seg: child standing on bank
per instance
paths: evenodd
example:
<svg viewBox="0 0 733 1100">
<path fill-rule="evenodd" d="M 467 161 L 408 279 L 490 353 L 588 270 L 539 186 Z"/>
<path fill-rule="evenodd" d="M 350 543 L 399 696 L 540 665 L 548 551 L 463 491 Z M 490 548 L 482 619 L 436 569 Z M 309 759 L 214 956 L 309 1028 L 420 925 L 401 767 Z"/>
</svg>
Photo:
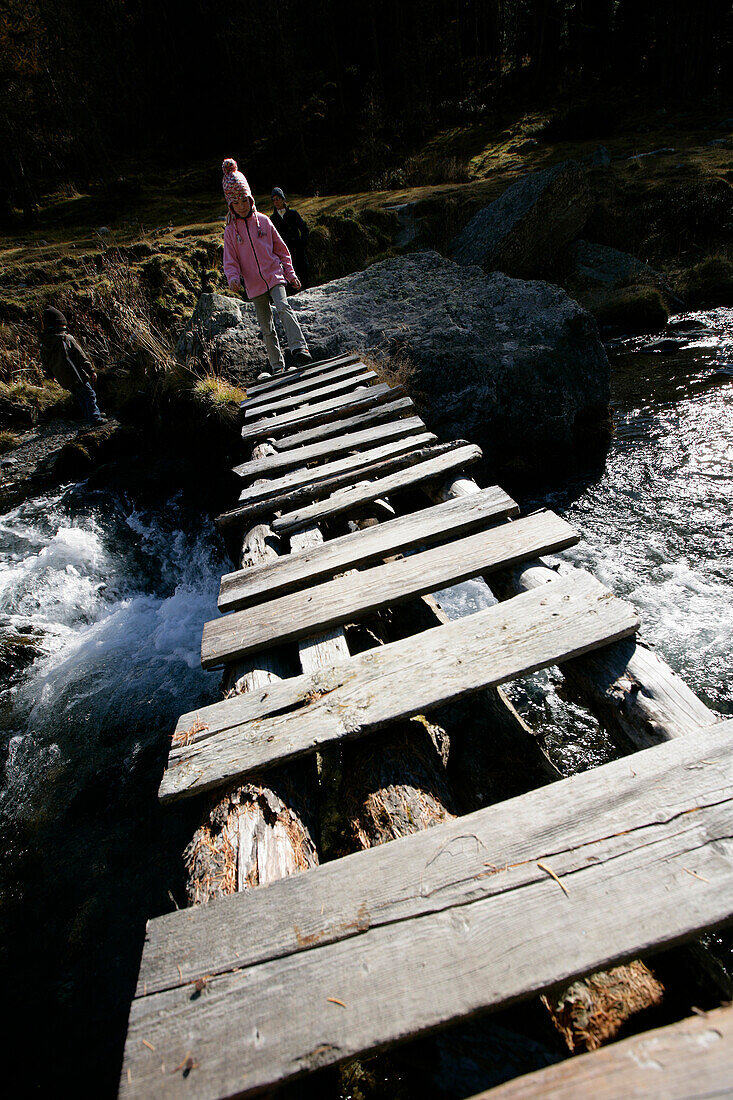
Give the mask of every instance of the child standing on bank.
<svg viewBox="0 0 733 1100">
<path fill-rule="evenodd" d="M 64 388 L 70 391 L 75 397 L 83 418 L 95 425 L 105 423 L 106 419 L 98 408 L 94 386 L 97 377 L 93 365 L 76 339 L 67 332 L 67 322 L 63 313 L 54 307 L 47 307 L 43 312 L 43 331 L 40 343 L 41 359 L 44 370 L 49 374 Z"/>
<path fill-rule="evenodd" d="M 295 367 L 312 362 L 305 338 L 287 297 L 287 283 L 297 290 L 301 285 L 295 273 L 288 248 L 268 217 L 257 211 L 247 179 L 238 169 L 236 161 L 228 157 L 223 163 L 223 190 L 230 210 L 224 236 L 224 271 L 230 288 L 243 287 L 247 297 L 254 301 L 258 322 L 265 342 L 270 368 L 258 377 L 266 377 L 283 371 L 285 363 L 272 318 L 271 303 L 275 306 L 282 323 Z"/>
</svg>

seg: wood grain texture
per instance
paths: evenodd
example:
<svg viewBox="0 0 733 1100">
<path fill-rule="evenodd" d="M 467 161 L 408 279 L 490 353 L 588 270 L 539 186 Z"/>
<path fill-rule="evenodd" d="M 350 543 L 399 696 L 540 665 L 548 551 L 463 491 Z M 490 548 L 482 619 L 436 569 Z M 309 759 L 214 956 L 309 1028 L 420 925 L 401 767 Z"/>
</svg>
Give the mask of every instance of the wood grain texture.
<svg viewBox="0 0 733 1100">
<path fill-rule="evenodd" d="M 299 380 L 327 373 L 333 369 L 349 363 L 360 361 L 361 357 L 357 354 L 346 354 L 325 360 L 319 360 L 306 367 L 284 371 L 268 379 L 254 383 L 247 387 L 247 400 L 256 395 L 273 391 Z"/>
<path fill-rule="evenodd" d="M 293 377 L 293 373 L 287 372 L 275 389 L 250 396 L 240 405 L 246 414 L 257 407 L 298 394 L 304 394 L 330 384 L 361 374 L 368 369 L 363 363 L 357 361 L 332 369 L 326 376 L 320 375 L 297 379 Z"/>
<path fill-rule="evenodd" d="M 497 684 L 632 633 L 639 626 L 635 610 L 586 574 L 535 593 L 528 593 L 460 620 L 359 655 L 314 677 L 294 679 L 274 687 L 257 700 L 228 700 L 200 710 L 197 716 L 208 728 L 185 746 L 172 749 L 158 795 L 162 800 L 186 796 L 233 780 L 250 772 L 311 751 L 324 743 L 360 736 L 402 718 L 407 718 L 479 689 Z"/>
<path fill-rule="evenodd" d="M 330 540 L 309 550 L 291 554 L 256 567 L 227 574 L 222 578 L 218 605 L 222 612 L 240 609 L 323 580 L 343 570 L 372 564 L 381 558 L 452 537 L 459 538 L 473 529 L 488 525 L 500 518 L 517 514 L 519 510 L 515 502 L 495 485 L 474 496 L 423 509 L 369 528 Z"/>
<path fill-rule="evenodd" d="M 427 461 L 438 461 L 439 457 L 466 447 L 462 440 L 457 442 L 418 447 L 409 446 L 391 457 L 355 465 L 326 477 L 319 478 L 317 471 L 313 478 L 298 487 L 287 488 L 273 493 L 258 494 L 259 486 L 253 486 L 253 496 L 261 498 L 241 503 L 235 508 L 216 517 L 215 523 L 220 528 L 249 521 L 258 516 L 271 514 L 277 511 L 290 511 L 305 503 L 325 497 L 365 479 L 393 477 L 398 475 L 393 471 L 401 471 L 407 468 L 424 466 Z M 297 524 L 297 529 L 318 522 L 319 516 L 315 515 L 305 524 Z"/>
<path fill-rule="evenodd" d="M 171 914 L 149 925 L 138 999 L 132 1005 L 120 1095 L 205 1098 L 249 1095 L 278 1082 L 534 994 L 553 985 L 676 942 L 733 919 L 733 722 L 726 722 L 493 807 L 193 913 Z M 189 1056 L 197 1065 L 185 1081 L 179 1068 Z M 206 976 L 199 994 L 192 983 Z"/>
<path fill-rule="evenodd" d="M 362 430 L 379 423 L 394 422 L 402 413 L 412 411 L 414 407 L 410 397 L 394 398 L 390 397 L 388 401 L 359 413 L 338 418 L 282 436 L 273 441 L 277 451 L 281 452 L 297 447 L 305 446 L 352 431 Z"/>
<path fill-rule="evenodd" d="M 341 394 L 353 392 L 356 388 L 365 388 L 378 377 L 375 373 L 365 368 L 355 376 L 333 382 L 329 379 L 323 381 L 321 386 L 304 393 L 299 392 L 284 396 L 277 395 L 253 408 L 244 407 L 245 421 L 256 420 L 263 416 L 271 415 L 302 407 L 314 405 Z"/>
<path fill-rule="evenodd" d="M 565 549 L 579 541 L 576 532 L 563 520 L 550 512 L 539 513 L 507 523 L 355 573 L 347 578 L 341 577 L 286 595 L 208 622 L 204 625 L 202 645 L 202 664 L 206 669 L 240 658 L 249 653 L 309 635 L 426 593 L 443 588 L 519 560 L 532 558 L 538 553 Z"/>
<path fill-rule="evenodd" d="M 591 1097 L 595 1100 L 697 1100 L 730 1097 L 733 1090 L 733 1007 L 727 1006 L 685 1019 L 677 1023 L 638 1034 L 592 1053 L 588 1053 L 518 1078 L 475 1096 L 471 1100 L 586 1100 Z"/>
<path fill-rule="evenodd" d="M 282 452 L 265 459 L 249 461 L 233 468 L 233 472 L 244 479 L 263 477 L 275 477 L 289 470 L 321 460 L 328 461 L 341 454 L 352 453 L 365 450 L 407 437 L 418 435 L 428 431 L 420 417 L 411 417 L 402 420 L 375 426 L 364 431 L 347 433 L 336 438 Z"/>
<path fill-rule="evenodd" d="M 408 469 L 384 477 L 371 480 L 366 484 L 340 490 L 327 499 L 288 513 L 273 521 L 273 530 L 279 533 L 288 533 L 349 510 L 359 508 L 381 497 L 445 475 L 449 472 L 472 464 L 483 456 L 480 448 L 459 440 L 449 445 L 452 449 L 438 457 L 426 459 Z"/>
<path fill-rule="evenodd" d="M 252 424 L 245 424 L 241 431 L 242 439 L 246 442 L 291 433 L 295 430 L 328 422 L 362 411 L 392 399 L 405 396 L 404 388 L 400 386 L 392 387 L 383 383 L 362 391 L 344 394 L 321 402 L 314 406 L 307 406 L 261 419 Z"/>
<path fill-rule="evenodd" d="M 424 432 L 416 436 L 400 439 L 319 465 L 289 472 L 278 477 L 270 477 L 267 484 L 247 487 L 241 491 L 239 498 L 240 503 L 251 503 L 304 487 L 309 487 L 329 480 L 342 474 L 354 473 L 359 477 L 362 472 L 386 459 L 424 448 L 438 440 L 432 433 Z"/>
</svg>

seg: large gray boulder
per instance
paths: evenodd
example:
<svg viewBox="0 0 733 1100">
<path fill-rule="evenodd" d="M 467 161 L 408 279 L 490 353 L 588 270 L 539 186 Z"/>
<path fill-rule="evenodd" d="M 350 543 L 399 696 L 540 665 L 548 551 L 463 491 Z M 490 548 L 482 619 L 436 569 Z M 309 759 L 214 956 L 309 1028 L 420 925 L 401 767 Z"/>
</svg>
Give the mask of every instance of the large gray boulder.
<svg viewBox="0 0 733 1100">
<path fill-rule="evenodd" d="M 548 274 L 556 258 L 584 227 L 593 203 L 583 168 L 576 161 L 566 161 L 551 168 L 527 175 L 512 185 L 496 200 L 476 214 L 450 245 L 450 257 L 462 265 L 480 265 L 485 271 L 500 270 L 515 277 L 530 278 Z"/>
<path fill-rule="evenodd" d="M 214 293 L 202 293 L 199 298 L 190 322 L 178 340 L 176 351 L 182 357 L 205 354 L 216 344 L 218 337 L 241 324 L 243 316 L 243 302 L 235 298 Z"/>
<path fill-rule="evenodd" d="M 657 286 L 667 289 L 666 282 L 663 275 L 645 263 L 630 254 L 611 247 L 579 239 L 570 247 L 569 256 L 572 266 L 570 278 L 579 285 L 590 288 L 603 288 L 614 289 L 632 283 Z"/>
<path fill-rule="evenodd" d="M 411 386 L 420 396 L 420 408 L 430 429 L 447 439 L 463 437 L 482 444 L 488 458 L 503 464 L 504 459 L 535 461 L 550 451 L 567 450 L 577 439 L 577 428 L 607 408 L 609 397 L 609 366 L 594 320 L 560 288 L 541 282 L 522 282 L 497 273 L 488 276 L 476 267 L 460 267 L 432 251 L 383 261 L 357 273 L 294 296 L 291 301 L 314 355 L 326 357 L 356 350 L 379 360 L 395 355 L 408 359 L 417 370 Z M 241 324 L 217 337 L 218 348 L 248 347 L 259 340 L 253 315 L 244 312 Z M 247 368 L 240 358 L 234 366 Z"/>
</svg>

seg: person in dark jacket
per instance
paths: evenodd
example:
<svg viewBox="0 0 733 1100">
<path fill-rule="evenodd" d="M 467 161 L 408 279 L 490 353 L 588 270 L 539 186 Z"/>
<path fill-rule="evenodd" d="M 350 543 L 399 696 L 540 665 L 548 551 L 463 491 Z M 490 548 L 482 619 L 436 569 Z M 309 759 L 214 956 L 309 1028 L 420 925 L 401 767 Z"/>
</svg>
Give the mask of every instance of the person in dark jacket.
<svg viewBox="0 0 733 1100">
<path fill-rule="evenodd" d="M 284 191 L 277 187 L 272 190 L 272 196 L 274 208 L 272 222 L 285 242 L 291 255 L 295 271 L 301 284 L 301 288 L 306 288 L 309 284 L 309 268 L 306 247 L 309 235 L 309 230 L 305 222 L 299 213 L 287 205 Z"/>
<path fill-rule="evenodd" d="M 67 333 L 67 323 L 64 314 L 53 306 L 43 310 L 43 330 L 41 338 L 41 359 L 44 370 L 62 386 L 73 394 L 80 408 L 82 417 L 93 424 L 103 424 L 106 419 L 99 410 L 94 386 L 97 377 L 93 365 L 75 338 Z"/>
</svg>

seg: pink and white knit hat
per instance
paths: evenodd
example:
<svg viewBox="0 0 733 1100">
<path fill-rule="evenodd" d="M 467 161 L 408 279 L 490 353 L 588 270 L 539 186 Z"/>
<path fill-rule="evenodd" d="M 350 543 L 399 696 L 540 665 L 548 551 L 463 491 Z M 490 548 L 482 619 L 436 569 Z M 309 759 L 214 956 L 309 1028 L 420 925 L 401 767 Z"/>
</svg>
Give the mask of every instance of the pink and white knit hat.
<svg viewBox="0 0 733 1100">
<path fill-rule="evenodd" d="M 246 176 L 238 170 L 237 162 L 233 158 L 228 158 L 223 161 L 222 167 L 223 177 L 222 184 L 224 194 L 228 204 L 253 197 Z"/>
</svg>

